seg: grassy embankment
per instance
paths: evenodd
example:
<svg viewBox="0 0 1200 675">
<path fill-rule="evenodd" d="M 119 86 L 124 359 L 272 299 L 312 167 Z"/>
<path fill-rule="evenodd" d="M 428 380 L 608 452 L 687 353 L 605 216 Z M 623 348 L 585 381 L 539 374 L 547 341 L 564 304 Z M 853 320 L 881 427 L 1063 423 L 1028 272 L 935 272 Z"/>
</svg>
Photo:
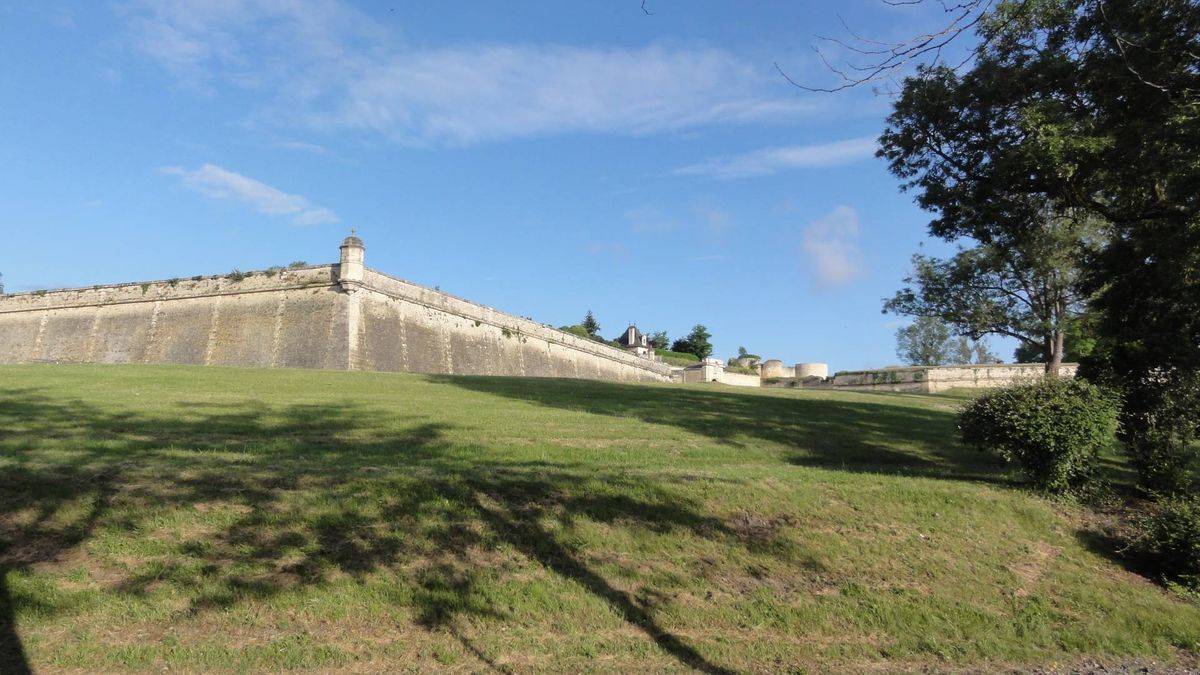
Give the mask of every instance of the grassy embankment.
<svg viewBox="0 0 1200 675">
<path fill-rule="evenodd" d="M 662 358 L 663 362 L 673 366 L 677 366 L 686 367 L 698 364 L 701 360 L 693 354 L 687 353 L 656 349 L 655 354 Z"/>
<path fill-rule="evenodd" d="M 1097 544 L 1083 509 L 1026 493 L 1001 467 L 954 443 L 952 397 L 456 377 L 175 367 L 32 365 L 0 368 L 0 671 L 212 670 L 347 669 L 732 670 L 1000 667 L 1143 658 L 1194 661 L 1200 629 L 1199 607 L 1124 569 Z"/>
</svg>

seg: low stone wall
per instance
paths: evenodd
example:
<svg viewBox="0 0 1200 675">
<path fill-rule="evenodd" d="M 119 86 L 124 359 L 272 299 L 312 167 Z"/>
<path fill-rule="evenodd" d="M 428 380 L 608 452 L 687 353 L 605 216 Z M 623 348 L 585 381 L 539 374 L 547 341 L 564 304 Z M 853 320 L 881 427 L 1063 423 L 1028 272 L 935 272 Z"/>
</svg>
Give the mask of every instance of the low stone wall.
<svg viewBox="0 0 1200 675">
<path fill-rule="evenodd" d="M 712 382 L 743 387 L 761 387 L 761 380 L 760 376 L 726 371 L 724 366 L 711 363 L 705 363 L 683 369 L 681 376 L 681 381 L 689 383 Z"/>
<path fill-rule="evenodd" d="M 901 367 L 836 373 L 833 379 L 833 387 L 837 389 L 854 390 L 902 391 L 933 393 L 955 388 L 984 388 L 999 387 L 1035 380 L 1044 376 L 1044 364 L 994 364 L 982 365 L 924 367 Z M 1063 364 L 1059 374 L 1065 377 L 1074 377 L 1079 364 Z"/>
<path fill-rule="evenodd" d="M 704 363 L 684 368 L 680 373 L 680 381 L 687 383 L 695 383 L 712 382 L 717 381 L 720 376 L 724 374 L 724 368 L 713 364 Z"/>
<path fill-rule="evenodd" d="M 718 376 L 717 382 L 733 386 L 746 387 L 761 387 L 761 380 L 759 376 L 725 371 Z"/>
</svg>

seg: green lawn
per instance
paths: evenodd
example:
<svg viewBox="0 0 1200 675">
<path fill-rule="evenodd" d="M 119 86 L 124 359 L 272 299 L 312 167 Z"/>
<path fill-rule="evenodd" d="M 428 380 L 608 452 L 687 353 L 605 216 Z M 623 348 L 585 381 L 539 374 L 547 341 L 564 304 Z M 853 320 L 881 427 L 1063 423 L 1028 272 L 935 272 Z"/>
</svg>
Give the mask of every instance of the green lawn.
<svg viewBox="0 0 1200 675">
<path fill-rule="evenodd" d="M 33 365 L 0 367 L 0 672 L 112 671 L 409 670 L 688 670 L 733 671 L 1002 668 L 1138 659 L 1195 663 L 1200 635 L 1200 607 L 1126 570 L 1096 544 L 1083 509 L 1028 494 L 1004 469 L 954 441 L 953 410 L 962 397 L 616 384 L 575 381 L 179 367 Z"/>
</svg>

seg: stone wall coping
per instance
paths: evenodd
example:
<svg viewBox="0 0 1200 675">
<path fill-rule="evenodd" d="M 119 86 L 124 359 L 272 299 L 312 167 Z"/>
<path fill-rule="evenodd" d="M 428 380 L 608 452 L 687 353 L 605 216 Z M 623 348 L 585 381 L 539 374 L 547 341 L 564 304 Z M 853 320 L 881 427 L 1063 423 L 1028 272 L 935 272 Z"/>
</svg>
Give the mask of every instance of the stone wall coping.
<svg viewBox="0 0 1200 675">
<path fill-rule="evenodd" d="M 229 274 L 211 275 L 199 275 L 162 280 L 140 281 L 69 288 L 38 290 L 0 296 L 0 314 L 158 302 L 164 300 L 206 298 L 327 287 L 337 285 L 335 265 L 315 265 L 275 271 L 259 270 L 245 272 L 245 277 L 239 281 L 229 281 L 233 285 L 221 286 L 221 282 L 228 279 Z M 284 279 L 283 275 L 329 271 L 329 277 L 317 279 Z M 123 293 L 128 294 L 135 289 L 145 289 L 141 295 L 119 297 Z M 195 288 L 193 284 L 204 284 L 206 288 Z M 115 293 L 118 297 L 108 297 L 106 293 Z M 151 288 L 159 292 L 149 294 Z M 246 286 L 239 287 L 243 282 L 249 282 Z"/>
<path fill-rule="evenodd" d="M 1007 368 L 1007 369 L 1039 367 L 1044 368 L 1045 363 L 1035 363 L 974 364 L 953 365 L 935 366 L 890 366 L 881 368 L 844 371 L 838 371 L 833 375 L 853 375 L 883 372 L 903 372 L 965 369 Z M 1078 367 L 1079 363 L 1071 362 L 1063 362 L 1060 366 L 1069 367 Z"/>
<path fill-rule="evenodd" d="M 153 286 L 160 284 L 170 285 L 172 281 L 179 283 L 187 281 L 204 281 L 217 280 L 229 277 L 230 273 L 209 275 L 195 275 L 165 279 L 89 285 L 88 286 L 51 288 L 0 294 L 0 302 L 13 298 L 38 297 L 45 297 L 58 293 L 72 293 L 136 287 L 146 284 Z M 337 267 L 337 263 L 327 264 L 308 265 L 294 268 L 288 267 L 275 271 L 290 272 Z M 246 276 L 260 276 L 268 271 L 267 269 L 243 271 Z"/>
</svg>

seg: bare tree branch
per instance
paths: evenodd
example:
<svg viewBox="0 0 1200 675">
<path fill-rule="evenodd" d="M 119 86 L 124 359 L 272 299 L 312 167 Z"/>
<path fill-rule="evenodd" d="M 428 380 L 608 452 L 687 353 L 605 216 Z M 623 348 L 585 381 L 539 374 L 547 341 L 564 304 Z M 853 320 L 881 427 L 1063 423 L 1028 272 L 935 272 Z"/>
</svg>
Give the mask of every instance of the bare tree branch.
<svg viewBox="0 0 1200 675">
<path fill-rule="evenodd" d="M 806 91 L 831 93 L 857 87 L 868 83 L 889 79 L 913 64 L 936 64 L 942 62 L 944 50 L 964 34 L 974 31 L 995 6 L 998 0 L 961 0 L 957 2 L 938 1 L 943 11 L 951 17 L 939 29 L 894 42 L 883 41 L 865 37 L 852 29 L 839 14 L 838 19 L 849 38 L 843 38 L 816 35 L 817 44 L 813 48 L 822 64 L 841 81 L 837 86 L 817 86 L 801 83 L 787 74 L 777 62 L 775 67 L 790 84 Z M 849 61 L 836 65 L 819 45 L 821 43 L 838 48 L 866 59 L 860 62 Z M 894 7 L 920 5 L 932 0 L 880 0 L 883 4 Z M 972 60 L 977 52 L 975 48 L 954 67 L 959 69 Z"/>
</svg>

